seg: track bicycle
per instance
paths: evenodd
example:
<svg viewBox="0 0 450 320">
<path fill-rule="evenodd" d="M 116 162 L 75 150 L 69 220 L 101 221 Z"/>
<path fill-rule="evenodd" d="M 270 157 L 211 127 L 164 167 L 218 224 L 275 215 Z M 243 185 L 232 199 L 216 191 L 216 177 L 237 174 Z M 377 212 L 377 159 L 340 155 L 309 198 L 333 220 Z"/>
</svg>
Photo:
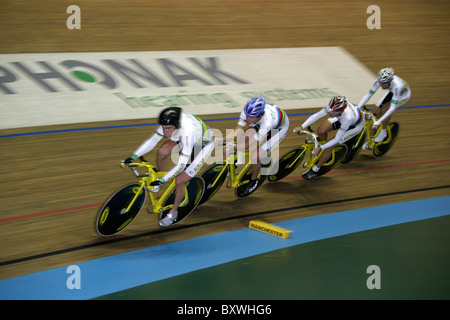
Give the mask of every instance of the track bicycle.
<svg viewBox="0 0 450 320">
<path fill-rule="evenodd" d="M 250 181 L 252 174 L 252 165 L 250 161 L 244 165 L 238 174 L 238 171 L 237 159 L 238 157 L 236 153 L 232 153 L 226 157 L 225 162 L 212 165 L 201 176 L 205 182 L 205 191 L 200 202 L 202 204 L 209 200 L 217 193 L 224 183 L 228 176 L 229 180 L 227 184 L 227 188 L 234 188 L 236 197 L 240 198 L 245 197 L 255 192 L 263 183 L 268 175 L 261 174 L 262 169 L 271 163 L 266 164 L 266 162 L 270 162 L 270 157 L 264 158 L 264 163 L 261 167 L 261 170 L 258 175 L 258 183 L 255 189 L 248 194 L 244 194 L 245 187 Z M 245 159 L 248 159 L 249 154 L 247 149 L 244 153 Z"/>
<path fill-rule="evenodd" d="M 376 143 L 374 140 L 382 130 L 382 125 L 373 137 L 371 133 L 371 128 L 375 120 L 375 115 L 364 106 L 361 110 L 366 120 L 363 130 L 357 135 L 344 143 L 348 147 L 348 151 L 345 157 L 341 162 L 341 164 L 346 164 L 353 160 L 358 154 L 362 148 L 367 138 L 368 146 L 372 151 L 373 157 L 378 158 L 386 154 L 390 150 L 397 140 L 400 129 L 400 126 L 398 122 L 391 122 L 388 124 L 386 129 L 387 133 L 387 137 L 381 142 Z"/>
<path fill-rule="evenodd" d="M 306 160 L 303 164 L 303 167 L 310 169 L 316 164 L 323 152 L 323 150 L 316 156 L 312 156 L 312 149 L 319 147 L 319 139 L 316 133 L 314 133 L 310 126 L 305 130 L 301 130 L 297 133 L 300 135 L 306 135 L 305 144 L 300 147 L 290 151 L 281 157 L 277 164 L 273 166 L 273 169 L 278 169 L 278 171 L 270 174 L 267 178 L 269 182 L 274 182 L 283 179 L 294 171 L 303 161 L 306 156 Z M 333 148 L 331 156 L 321 167 L 318 173 L 318 176 L 324 175 L 340 164 L 342 160 L 347 152 L 347 146 L 344 143 Z"/>
<path fill-rule="evenodd" d="M 135 176 L 139 178 L 138 183 L 132 183 L 122 188 L 116 192 L 105 202 L 98 215 L 96 223 L 96 229 L 99 234 L 103 236 L 109 236 L 117 233 L 121 231 L 133 221 L 141 210 L 148 197 L 150 202 L 147 212 L 159 214 L 161 219 L 165 217 L 173 206 L 175 198 L 175 180 L 174 178 L 161 195 L 156 194 L 160 191 L 160 186 L 151 186 L 151 183 L 164 176 L 168 172 L 160 171 L 146 161 L 140 163 L 136 162 L 127 164 L 121 163 L 122 168 L 130 168 Z M 200 177 L 194 177 L 185 185 L 185 197 L 178 209 L 178 213 L 177 220 L 172 224 L 176 224 L 186 218 L 198 205 L 202 197 L 205 186 L 204 180 Z M 143 170 L 137 168 L 143 168 L 147 171 L 141 173 Z"/>
</svg>

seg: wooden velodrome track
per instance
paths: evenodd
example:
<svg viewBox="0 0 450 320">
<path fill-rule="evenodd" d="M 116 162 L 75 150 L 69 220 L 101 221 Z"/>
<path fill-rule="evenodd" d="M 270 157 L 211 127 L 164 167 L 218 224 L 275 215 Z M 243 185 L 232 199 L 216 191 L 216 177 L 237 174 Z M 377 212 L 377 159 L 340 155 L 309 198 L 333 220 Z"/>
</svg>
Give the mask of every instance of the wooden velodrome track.
<svg viewBox="0 0 450 320">
<path fill-rule="evenodd" d="M 287 179 L 275 184 L 266 184 L 251 197 L 237 200 L 232 189 L 223 189 L 209 202 L 195 211 L 185 222 L 174 228 L 159 229 L 155 215 L 141 214 L 123 233 L 113 238 L 101 238 L 94 231 L 94 221 L 101 204 L 113 191 L 134 179 L 129 171 L 119 169 L 118 164 L 152 133 L 154 127 L 140 127 L 72 132 L 4 138 L 0 142 L 0 196 L 0 279 L 8 278 L 142 248 L 199 236 L 247 227 L 250 219 L 259 218 L 272 222 L 377 205 L 449 195 L 450 155 L 448 139 L 450 107 L 399 109 L 393 118 L 401 123 L 401 134 L 393 150 L 382 159 L 373 159 L 365 151 L 351 164 L 334 169 L 334 173 L 312 181 L 298 179 L 303 169 L 299 169 Z M 376 3 L 381 9 L 381 30 L 369 30 L 366 26 L 368 1 L 301 1 L 287 0 L 205 1 L 191 0 L 67 1 L 44 0 L 40 1 L 3 1 L 0 7 L 0 53 L 179 50 L 288 47 L 342 46 L 376 74 L 381 67 L 390 66 L 411 85 L 413 94 L 408 106 L 448 105 L 449 61 L 450 1 L 380 1 Z M 2 130 L 1 135 L 42 131 L 155 122 L 154 118 L 134 121 L 122 121 Z M 65 27 L 66 7 L 76 3 L 82 10 L 82 30 L 69 30 Z M 289 135 L 282 143 L 281 154 L 299 145 L 304 139 Z M 236 126 L 234 121 L 217 121 L 210 125 L 222 130 Z M 291 116 L 291 126 L 301 123 L 307 116 Z M 207 116 L 202 118 L 237 117 L 237 114 Z M 307 113 L 315 110 L 295 110 L 288 113 Z M 351 97 L 356 103 L 362 97 Z M 154 152 L 147 158 L 154 159 Z"/>
</svg>

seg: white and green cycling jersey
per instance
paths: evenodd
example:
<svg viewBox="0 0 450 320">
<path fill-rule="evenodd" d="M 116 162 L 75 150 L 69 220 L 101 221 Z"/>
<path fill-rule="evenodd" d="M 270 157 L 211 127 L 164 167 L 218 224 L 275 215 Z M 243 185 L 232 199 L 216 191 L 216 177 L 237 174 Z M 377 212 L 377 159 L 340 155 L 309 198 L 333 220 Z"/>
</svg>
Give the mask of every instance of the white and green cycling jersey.
<svg viewBox="0 0 450 320">
<path fill-rule="evenodd" d="M 408 102 L 411 96 L 411 91 L 408 83 L 398 76 L 394 75 L 387 92 L 375 105 L 379 107 L 383 104 L 390 101 L 390 107 L 386 113 L 379 119 L 373 124 L 379 125 L 387 118 L 392 115 L 396 108 L 405 104 Z M 369 91 L 361 100 L 358 105 L 358 109 L 359 108 L 363 107 L 369 100 L 376 91 L 380 88 L 381 84 L 377 79 Z"/>
<path fill-rule="evenodd" d="M 182 113 L 180 120 L 180 127 L 174 131 L 170 139 L 178 144 L 179 152 L 179 156 L 178 161 L 174 167 L 161 179 L 167 181 L 175 177 L 185 170 L 187 174 L 193 177 L 199 170 L 211 153 L 214 146 L 212 130 L 199 118 L 189 113 Z M 151 151 L 164 136 L 162 126 L 159 126 L 154 134 L 138 147 L 133 156 L 139 157 Z M 195 158 L 188 164 L 194 154 Z"/>
</svg>

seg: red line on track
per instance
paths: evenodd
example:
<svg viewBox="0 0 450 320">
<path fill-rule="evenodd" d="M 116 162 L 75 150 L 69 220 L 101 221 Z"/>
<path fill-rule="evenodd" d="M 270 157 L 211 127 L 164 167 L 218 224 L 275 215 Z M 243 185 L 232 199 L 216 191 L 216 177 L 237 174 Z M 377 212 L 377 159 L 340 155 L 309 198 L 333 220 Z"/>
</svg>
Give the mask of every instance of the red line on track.
<svg viewBox="0 0 450 320">
<path fill-rule="evenodd" d="M 97 204 L 93 204 L 74 207 L 55 210 L 37 213 L 19 216 L 0 219 L 0 223 L 3 222 L 18 220 L 36 217 L 49 215 L 67 212 L 85 209 L 96 207 L 103 205 L 103 203 L 99 203 Z"/>
<path fill-rule="evenodd" d="M 85 209 L 99 207 L 103 205 L 103 203 L 96 203 L 98 204 L 93 204 L 60 209 L 32 214 L 25 215 L 0 219 L 0 223 L 37 217 L 44 216 L 61 213 Z M 443 159 L 445 160 L 440 160 L 421 162 L 390 165 L 372 167 L 368 168 L 364 168 L 343 170 L 337 170 L 327 173 L 327 175 L 348 173 L 365 171 L 374 170 L 394 168 L 401 167 L 421 165 L 434 164 L 448 162 L 450 162 L 450 159 Z M 282 179 L 284 180 L 298 179 L 302 176 L 295 176 Z"/>
</svg>

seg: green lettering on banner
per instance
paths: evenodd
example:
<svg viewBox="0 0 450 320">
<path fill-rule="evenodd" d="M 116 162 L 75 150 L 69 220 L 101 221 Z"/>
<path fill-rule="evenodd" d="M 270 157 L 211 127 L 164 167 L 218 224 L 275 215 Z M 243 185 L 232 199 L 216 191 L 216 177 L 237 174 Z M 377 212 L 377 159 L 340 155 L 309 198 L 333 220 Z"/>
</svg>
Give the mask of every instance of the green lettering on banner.
<svg viewBox="0 0 450 320">
<path fill-rule="evenodd" d="M 227 93 L 214 93 L 210 94 L 202 93 L 153 96 L 129 97 L 119 91 L 113 94 L 132 108 L 141 108 L 154 107 L 159 108 L 163 107 L 212 105 L 216 104 L 220 104 L 225 107 L 230 108 L 240 107 L 242 105 L 237 102 Z M 240 96 L 249 99 L 258 96 L 263 96 L 267 98 L 270 103 L 277 103 L 286 100 L 302 100 L 311 99 L 330 98 L 339 94 L 328 88 L 298 89 L 292 89 L 286 90 L 278 88 L 262 92 L 248 91 L 239 93 Z"/>
</svg>

